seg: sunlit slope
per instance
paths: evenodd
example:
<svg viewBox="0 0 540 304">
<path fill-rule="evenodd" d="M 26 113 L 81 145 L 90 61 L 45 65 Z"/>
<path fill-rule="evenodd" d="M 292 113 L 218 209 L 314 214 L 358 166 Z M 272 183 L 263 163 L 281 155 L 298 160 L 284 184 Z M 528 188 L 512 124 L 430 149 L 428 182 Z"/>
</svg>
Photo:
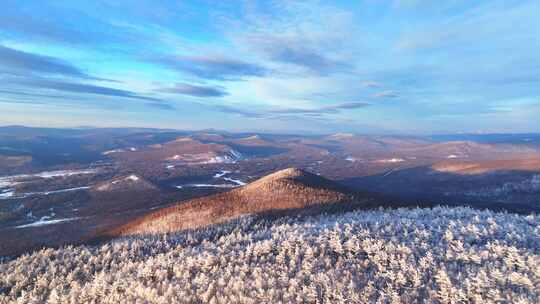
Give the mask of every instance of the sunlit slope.
<svg viewBox="0 0 540 304">
<path fill-rule="evenodd" d="M 178 203 L 177 205 L 154 212 L 111 232 L 112 235 L 141 234 L 170 232 L 201 227 L 230 220 L 242 215 L 302 208 L 325 204 L 333 204 L 353 201 L 353 197 L 347 190 L 335 183 L 324 178 L 299 169 L 289 168 L 266 176 L 247 185 L 227 192 Z"/>
</svg>

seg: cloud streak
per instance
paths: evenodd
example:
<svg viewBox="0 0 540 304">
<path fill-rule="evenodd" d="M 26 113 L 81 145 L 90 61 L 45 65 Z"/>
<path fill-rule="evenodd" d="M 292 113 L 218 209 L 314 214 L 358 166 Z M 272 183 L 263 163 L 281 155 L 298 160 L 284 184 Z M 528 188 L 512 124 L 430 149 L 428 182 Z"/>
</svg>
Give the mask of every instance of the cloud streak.
<svg viewBox="0 0 540 304">
<path fill-rule="evenodd" d="M 294 116 L 301 117 L 315 117 L 322 116 L 326 114 L 336 114 L 342 111 L 364 108 L 370 106 L 371 104 L 363 102 L 351 102 L 347 103 L 343 103 L 321 107 L 305 108 L 296 108 L 274 109 L 255 111 L 251 111 L 232 106 L 224 105 L 212 105 L 213 110 L 225 113 L 238 115 L 240 116 L 252 118 L 259 118 L 270 119 Z"/>
<path fill-rule="evenodd" d="M 37 78 L 17 78 L 5 79 L 3 83 L 32 87 L 30 88 L 47 89 L 62 92 L 85 94 L 91 94 L 112 97 L 118 97 L 136 99 L 156 102 L 160 102 L 163 100 L 156 98 L 143 96 L 130 91 L 95 85 L 56 80 L 36 77 Z"/>
<path fill-rule="evenodd" d="M 311 47 L 305 46 L 306 42 L 299 37 L 292 39 L 288 39 L 270 36 L 257 36 L 249 38 L 248 42 L 259 47 L 262 53 L 272 61 L 298 66 L 321 75 L 328 75 L 337 72 L 345 72 L 352 69 L 351 65 L 347 63 L 332 59 L 320 48 L 316 47 Z"/>
<path fill-rule="evenodd" d="M 185 95 L 197 97 L 223 97 L 229 94 L 221 87 L 208 86 L 194 85 L 183 83 L 177 83 L 173 87 L 160 89 L 159 92 L 175 94 Z"/>
<path fill-rule="evenodd" d="M 104 18 L 105 12 L 95 13 L 104 8 L 96 1 L 87 4 L 92 8 L 92 12 L 85 12 L 78 9 L 71 3 L 67 2 L 63 3 L 43 0 L 37 3 L 4 0 L 0 12 L 0 37 L 26 42 L 33 41 L 67 45 L 74 45 L 95 48 L 107 48 L 121 43 L 123 48 L 132 47 L 132 43 L 146 43 L 150 37 L 129 27 L 109 22 Z"/>
<path fill-rule="evenodd" d="M 169 69 L 197 77 L 203 79 L 229 81 L 241 80 L 247 77 L 261 77 L 267 74 L 267 70 L 261 66 L 239 60 L 218 56 L 163 56 L 151 59 L 151 61 Z"/>
<path fill-rule="evenodd" d="M 63 60 L 57 58 L 30 53 L 18 50 L 0 45 L 0 70 L 8 71 L 13 70 L 25 72 L 31 72 L 41 74 L 59 75 L 82 78 L 90 78 L 88 75 L 78 68 L 71 64 Z"/>
<path fill-rule="evenodd" d="M 225 105 L 213 105 L 211 106 L 212 110 L 220 112 L 229 114 L 233 114 L 249 118 L 261 118 L 265 117 L 265 114 L 252 111 L 245 110 L 237 107 Z"/>
<path fill-rule="evenodd" d="M 279 114 L 333 114 L 338 113 L 343 110 L 351 110 L 363 108 L 370 106 L 371 104 L 363 102 L 351 102 L 347 103 L 343 103 L 334 105 L 325 106 L 316 108 L 292 108 L 282 109 L 270 111 L 270 113 Z"/>
<path fill-rule="evenodd" d="M 384 92 L 379 92 L 372 95 L 375 98 L 396 98 L 400 96 L 395 92 L 393 91 L 382 91 Z"/>
<path fill-rule="evenodd" d="M 365 81 L 361 83 L 361 87 L 362 86 L 366 88 L 378 88 L 382 87 L 382 84 L 378 82 L 374 81 Z"/>
</svg>

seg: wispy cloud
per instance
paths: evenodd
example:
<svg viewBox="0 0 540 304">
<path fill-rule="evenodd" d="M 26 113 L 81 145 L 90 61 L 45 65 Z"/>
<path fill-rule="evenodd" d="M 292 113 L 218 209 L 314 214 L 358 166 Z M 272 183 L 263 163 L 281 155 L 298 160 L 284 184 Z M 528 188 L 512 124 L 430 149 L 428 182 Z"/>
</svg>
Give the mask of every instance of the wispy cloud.
<svg viewBox="0 0 540 304">
<path fill-rule="evenodd" d="M 173 111 L 178 110 L 172 105 L 167 103 L 159 102 L 155 102 L 151 103 L 148 103 L 145 105 L 159 110 L 168 111 Z"/>
<path fill-rule="evenodd" d="M 58 98 L 62 99 L 66 97 L 62 95 L 47 94 L 44 94 L 28 92 L 24 92 L 12 90 L 4 90 L 0 89 L 0 94 L 12 95 L 28 97 L 47 98 Z"/>
<path fill-rule="evenodd" d="M 0 45 L 0 74 L 2 71 L 7 72 L 12 70 L 29 73 L 49 74 L 66 76 L 84 78 L 90 78 L 87 74 L 80 69 L 65 61 L 57 58 L 35 54 L 18 50 Z"/>
<path fill-rule="evenodd" d="M 540 28 L 537 13 L 540 9 L 540 2 L 532 0 L 454 0 L 443 2 L 424 0 L 350 1 L 289 1 L 285 0 L 225 2 L 199 1 L 139 1 L 135 4 L 128 1 L 31 1 L 3 0 L 0 12 L 0 98 L 17 102 L 33 100 L 50 104 L 98 108 L 101 112 L 86 113 L 87 117 L 106 114 L 125 122 L 142 117 L 141 123 L 184 126 L 180 122 L 188 121 L 211 127 L 240 128 L 247 118 L 257 118 L 254 128 L 274 128 L 274 119 L 321 129 L 371 120 L 379 127 L 403 129 L 413 121 L 417 124 L 410 130 L 460 129 L 481 124 L 471 116 L 504 104 L 509 111 L 526 113 L 522 123 L 538 131 L 538 125 L 532 117 L 540 115 L 539 109 L 511 102 L 518 99 L 538 100 L 540 95 L 539 42 Z M 502 115 L 485 123 L 514 129 L 517 120 L 511 121 Z M 164 111 L 174 111 L 175 101 L 167 103 L 166 99 L 182 101 L 181 119 Z M 40 109 L 27 107 L 29 116 L 40 117 Z M 0 120 L 9 118 L 12 113 L 0 110 Z M 101 74 L 119 81 L 102 82 Z M 447 118 L 457 111 L 464 112 L 459 118 Z M 130 107 L 126 114 L 114 109 Z M 214 119 L 230 113 L 230 119 Z M 193 112 L 201 115 L 200 119 L 191 118 Z M 367 101 L 346 103 L 340 101 Z"/>
<path fill-rule="evenodd" d="M 290 108 L 274 110 L 269 111 L 270 113 L 279 114 L 330 114 L 337 113 L 343 110 L 349 110 L 363 108 L 370 106 L 371 104 L 363 102 L 351 102 L 347 103 L 344 103 L 312 108 Z"/>
<path fill-rule="evenodd" d="M 343 111 L 363 108 L 372 105 L 364 102 L 350 102 L 348 103 L 343 103 L 332 105 L 309 108 L 290 108 L 268 109 L 260 109 L 256 111 L 246 110 L 237 106 L 223 105 L 211 105 L 210 107 L 215 111 L 237 115 L 245 117 L 261 119 L 280 119 L 286 117 L 295 116 L 299 118 L 302 117 L 320 117 L 327 114 L 335 114 Z"/>
<path fill-rule="evenodd" d="M 472 5 L 465 1 L 449 1 L 441 8 L 447 8 L 442 12 L 450 10 L 463 10 L 463 3 L 468 9 L 452 16 L 444 15 L 434 20 L 426 27 L 404 34 L 402 38 L 398 40 L 395 46 L 396 50 L 413 53 L 421 51 L 438 50 L 444 51 L 449 50 L 458 53 L 459 49 L 478 48 L 490 51 L 493 44 L 506 44 L 507 49 L 517 49 L 525 47 L 519 43 L 513 44 L 509 41 L 526 41 L 530 39 L 535 39 L 536 35 L 534 31 L 528 30 L 537 26 L 536 22 L 537 12 L 540 8 L 540 4 L 536 1 L 517 1 L 510 5 L 507 1 L 495 1 L 479 2 Z M 409 2 L 413 5 L 428 1 L 412 0 L 398 2 Z"/>
<path fill-rule="evenodd" d="M 398 93 L 397 93 L 393 91 L 382 91 L 384 92 L 379 92 L 372 95 L 373 97 L 378 98 L 395 98 L 399 97 Z"/>
<path fill-rule="evenodd" d="M 30 77 L 20 78 L 12 78 L 4 79 L 4 83 L 9 84 L 26 86 L 32 88 L 47 89 L 61 92 L 76 93 L 100 95 L 104 96 L 128 98 L 135 99 L 158 102 L 163 101 L 157 98 L 143 96 L 133 92 L 125 90 L 89 84 L 71 82 L 60 80 L 56 80 L 37 77 Z"/>
<path fill-rule="evenodd" d="M 378 88 L 382 87 L 382 84 L 378 82 L 374 81 L 365 81 L 361 83 L 361 86 L 368 88 Z"/>
<path fill-rule="evenodd" d="M 161 56 L 150 59 L 153 62 L 159 64 L 167 68 L 174 70 L 203 79 L 229 81 L 240 80 L 247 77 L 259 77 L 265 75 L 267 72 L 265 68 L 256 64 L 249 63 L 244 61 L 228 58 L 221 56 L 208 56 Z"/>
<path fill-rule="evenodd" d="M 229 35 L 239 48 L 258 56 L 275 67 L 276 73 L 289 76 L 295 74 L 300 77 L 310 74 L 322 76 L 327 76 L 338 73 L 351 72 L 355 69 L 355 57 L 358 28 L 354 20 L 354 14 L 347 10 L 320 2 L 284 1 L 277 1 L 269 4 L 263 3 L 254 3 L 245 7 L 246 14 L 238 21 L 236 17 L 230 22 L 232 26 L 227 29 Z"/>
<path fill-rule="evenodd" d="M 245 110 L 241 108 L 233 106 L 225 105 L 213 105 L 211 106 L 212 110 L 235 115 L 242 116 L 248 118 L 261 118 L 265 116 L 263 113 L 261 113 L 254 111 Z"/>
<path fill-rule="evenodd" d="M 177 83 L 172 87 L 164 88 L 157 90 L 160 92 L 192 96 L 197 97 L 222 97 L 228 95 L 228 94 L 223 87 L 210 86 L 194 85 L 183 83 Z"/>
<path fill-rule="evenodd" d="M 323 75 L 327 75 L 336 72 L 344 72 L 352 69 L 351 65 L 345 62 L 330 58 L 325 52 L 318 47 L 308 47 L 301 37 L 288 38 L 272 36 L 251 36 L 247 42 L 257 46 L 263 54 L 271 60 L 276 62 L 294 65 L 301 67 L 313 72 Z"/>
<path fill-rule="evenodd" d="M 123 48 L 131 47 L 133 43 L 147 41 L 150 37 L 139 31 L 135 31 L 128 27 L 118 26 L 110 22 L 100 14 L 92 14 L 102 9 L 96 1 L 86 4 L 95 5 L 94 12 L 87 13 L 78 9 L 70 3 L 54 3 L 50 1 L 42 1 L 35 3 L 7 0 L 2 2 L 2 8 L 0 12 L 0 37 L 26 42 L 30 41 L 82 46 L 94 48 L 106 48 L 123 43 Z M 119 50 L 117 46 L 114 50 Z"/>
</svg>

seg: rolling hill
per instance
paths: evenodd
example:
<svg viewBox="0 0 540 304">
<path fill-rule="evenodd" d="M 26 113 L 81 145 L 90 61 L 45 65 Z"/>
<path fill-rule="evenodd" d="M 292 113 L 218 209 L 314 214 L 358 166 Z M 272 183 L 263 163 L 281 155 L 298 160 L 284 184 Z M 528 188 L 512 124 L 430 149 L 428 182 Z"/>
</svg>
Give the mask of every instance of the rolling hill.
<svg viewBox="0 0 540 304">
<path fill-rule="evenodd" d="M 436 171 L 464 175 L 489 173 L 496 171 L 529 171 L 536 172 L 540 171 L 540 158 L 534 158 L 510 159 L 505 160 L 483 161 L 446 161 L 434 164 L 431 168 Z"/>
<path fill-rule="evenodd" d="M 137 220 L 112 231 L 112 235 L 147 234 L 170 232 L 196 228 L 223 222 L 248 214 L 268 213 L 294 209 L 301 209 L 321 205 L 351 202 L 355 199 L 354 195 L 342 186 L 324 178 L 296 168 L 289 168 L 266 176 L 247 185 L 230 191 L 182 202 L 170 207 L 156 211 Z"/>
</svg>

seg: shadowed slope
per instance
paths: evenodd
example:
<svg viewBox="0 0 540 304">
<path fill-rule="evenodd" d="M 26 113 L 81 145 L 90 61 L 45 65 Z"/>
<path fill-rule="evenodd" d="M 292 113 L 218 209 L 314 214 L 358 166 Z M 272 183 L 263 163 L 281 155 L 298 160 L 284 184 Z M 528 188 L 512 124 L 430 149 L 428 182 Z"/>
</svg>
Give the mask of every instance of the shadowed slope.
<svg viewBox="0 0 540 304">
<path fill-rule="evenodd" d="M 294 168 L 289 168 L 269 175 L 247 185 L 228 192 L 190 200 L 155 212 L 112 231 L 112 235 L 146 234 L 170 232 L 195 228 L 227 221 L 246 214 L 252 214 L 293 209 L 299 209 L 318 205 L 351 202 L 354 198 L 343 187 L 331 181 L 313 174 Z"/>
</svg>

